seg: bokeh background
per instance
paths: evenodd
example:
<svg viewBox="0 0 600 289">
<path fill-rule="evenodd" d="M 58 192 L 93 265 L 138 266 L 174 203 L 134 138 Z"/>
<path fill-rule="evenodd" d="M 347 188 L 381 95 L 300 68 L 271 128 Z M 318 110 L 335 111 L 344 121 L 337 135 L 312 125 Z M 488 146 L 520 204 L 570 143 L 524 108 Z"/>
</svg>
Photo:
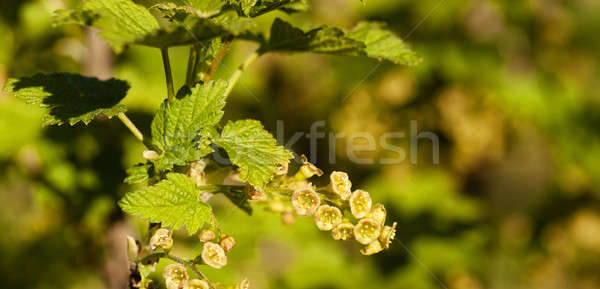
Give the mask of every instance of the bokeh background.
<svg viewBox="0 0 600 289">
<path fill-rule="evenodd" d="M 232 284 L 248 276 L 254 288 L 424 288 L 472 289 L 489 288 L 600 288 L 600 29 L 600 2 L 595 0 L 367 0 L 364 6 L 357 0 L 313 0 L 313 11 L 292 16 L 278 13 L 257 18 L 265 30 L 276 15 L 294 22 L 352 27 L 359 19 L 382 20 L 411 44 L 424 61 L 412 69 L 361 58 L 305 54 L 264 56 L 248 70 L 228 101 L 226 119 L 255 118 L 275 133 L 277 120 L 283 120 L 287 139 L 295 132 L 308 132 L 313 121 L 325 120 L 324 132 L 369 132 L 376 136 L 386 132 L 409 132 L 410 119 L 418 121 L 419 130 L 435 132 L 440 140 L 440 165 L 432 164 L 430 142 L 420 142 L 418 164 L 372 165 L 353 164 L 346 158 L 344 139 L 339 140 L 336 165 L 328 163 L 328 141 L 320 140 L 315 157 L 323 171 L 348 170 L 355 186 L 363 188 L 388 207 L 388 221 L 399 222 L 397 240 L 391 249 L 370 258 L 359 255 L 357 247 L 333 241 L 329 234 L 318 231 L 310 219 L 300 219 L 290 228 L 282 225 L 278 216 L 257 208 L 250 218 L 223 199 L 212 200 L 223 229 L 236 237 L 238 245 L 229 257 L 229 265 L 221 270 L 205 270 L 209 278 Z M 98 119 L 87 126 L 41 127 L 41 110 L 3 94 L 0 99 L 0 288 L 121 288 L 128 278 L 124 236 L 143 234 L 142 223 L 121 213 L 115 202 L 132 187 L 121 184 L 126 168 L 139 161 L 143 148 L 117 120 Z M 41 72 L 79 72 L 102 77 L 115 76 L 129 81 L 132 88 L 124 101 L 134 122 L 148 135 L 152 114 L 164 97 L 166 91 L 159 50 L 134 46 L 118 56 L 110 54 L 92 32 L 73 27 L 55 28 L 51 25 L 52 11 L 78 4 L 67 0 L 1 0 L 0 5 L 0 87 L 8 77 L 19 77 Z M 235 43 L 216 77 L 226 77 L 255 46 L 245 42 Z M 171 49 L 177 86 L 183 84 L 187 50 Z M 175 250 L 183 256 L 194 250 L 196 240 L 177 235 Z M 309 152 L 309 140 L 303 138 L 291 148 L 298 153 Z M 389 156 L 389 151 L 379 149 L 367 155 L 376 159 Z M 410 152 L 407 138 L 396 143 Z"/>
</svg>

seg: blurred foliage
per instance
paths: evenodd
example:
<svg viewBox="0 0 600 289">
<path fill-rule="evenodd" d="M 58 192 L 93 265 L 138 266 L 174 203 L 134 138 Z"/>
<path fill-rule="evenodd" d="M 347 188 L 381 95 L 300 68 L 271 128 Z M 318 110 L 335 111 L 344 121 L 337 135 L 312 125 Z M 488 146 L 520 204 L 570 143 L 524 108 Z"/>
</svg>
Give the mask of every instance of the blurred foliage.
<svg viewBox="0 0 600 289">
<path fill-rule="evenodd" d="M 407 137 L 393 142 L 405 150 L 405 162 L 391 165 L 354 164 L 347 158 L 346 139 L 337 140 L 336 164 L 328 164 L 328 141 L 320 139 L 317 152 L 310 152 L 323 170 L 347 170 L 356 187 L 364 187 L 388 208 L 388 218 L 400 222 L 397 240 L 391 250 L 367 259 L 315 229 L 310 219 L 300 219 L 291 227 L 282 226 L 278 216 L 257 209 L 251 218 L 220 196 L 213 201 L 220 224 L 239 241 L 225 269 L 207 271 L 209 277 L 232 283 L 247 275 L 254 288 L 438 288 L 463 289 L 492 288 L 600 288 L 598 269 L 600 265 L 600 77 L 600 2 L 592 0 L 469 0 L 368 0 L 365 5 L 349 0 L 313 0 L 313 11 L 296 15 L 275 14 L 296 25 L 302 21 L 351 27 L 362 19 L 382 21 L 407 39 L 424 61 L 412 69 L 363 59 L 317 55 L 266 55 L 250 68 L 226 106 L 225 119 L 248 117 L 262 120 L 269 131 L 276 132 L 276 120 L 283 120 L 285 140 L 298 131 L 308 132 L 313 121 L 326 120 L 325 130 L 347 133 L 368 132 L 377 138 L 386 132 L 410 132 L 410 120 L 417 120 L 418 130 L 435 132 L 440 142 L 440 165 L 432 164 L 430 141 L 419 141 L 417 165 L 409 163 L 411 150 Z M 42 111 L 10 97 L 0 95 L 0 225 L 4 231 L 0 239 L 1 288 L 115 288 L 127 276 L 127 262 L 116 257 L 124 256 L 125 234 L 140 234 L 143 230 L 136 219 L 126 219 L 115 203 L 128 188 L 122 184 L 126 168 L 134 164 L 144 149 L 117 120 L 100 119 L 86 127 L 41 127 Z M 52 28 L 50 19 L 54 10 L 76 5 L 78 1 L 44 0 L 3 0 L 0 5 L 0 85 L 9 77 L 19 77 L 42 72 L 79 72 L 87 55 L 85 32 L 74 28 Z M 115 57 L 115 75 L 130 82 L 132 89 L 124 100 L 135 123 L 148 135 L 151 115 L 165 95 L 163 75 L 158 49 L 134 47 Z M 228 76 L 254 45 L 237 42 L 216 77 Z M 187 50 L 171 49 L 177 88 L 183 83 Z M 175 251 L 190 256 L 195 248 L 179 234 Z M 395 157 L 393 151 L 378 149 L 360 155 L 377 159 Z M 301 138 L 292 148 L 297 152 L 309 152 L 309 139 Z M 265 31 L 275 16 L 264 15 L 257 19 Z"/>
</svg>

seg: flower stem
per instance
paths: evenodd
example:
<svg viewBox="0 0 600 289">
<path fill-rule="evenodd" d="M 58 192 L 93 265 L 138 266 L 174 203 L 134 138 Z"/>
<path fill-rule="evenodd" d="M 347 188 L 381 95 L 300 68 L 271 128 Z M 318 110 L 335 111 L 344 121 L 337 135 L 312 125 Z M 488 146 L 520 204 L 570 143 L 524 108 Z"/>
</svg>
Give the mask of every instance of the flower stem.
<svg viewBox="0 0 600 289">
<path fill-rule="evenodd" d="M 197 269 L 194 262 L 185 260 L 185 259 L 172 255 L 168 254 L 166 257 L 178 263 L 188 266 L 195 274 L 208 283 L 211 288 L 215 288 L 214 287 L 205 275 Z"/>
<path fill-rule="evenodd" d="M 232 75 L 229 80 L 228 86 L 226 90 L 225 95 L 229 95 L 231 92 L 233 88 L 241 76 L 242 72 L 260 56 L 260 54 L 256 51 L 249 55 L 245 60 Z"/>
<path fill-rule="evenodd" d="M 215 59 L 212 63 L 209 69 L 205 75 L 203 81 L 205 83 L 209 81 L 211 81 L 210 80 L 220 64 L 224 57 L 231 44 L 233 39 L 232 37 L 228 37 L 223 44 L 223 45 L 218 52 L 215 57 Z"/>
<path fill-rule="evenodd" d="M 192 45 L 193 46 L 190 46 L 189 56 L 188 60 L 186 78 L 186 84 L 191 88 L 194 84 L 195 80 L 196 60 L 197 51 L 196 47 Z"/>
<path fill-rule="evenodd" d="M 170 63 L 168 51 L 168 48 L 161 48 L 161 51 L 163 62 L 167 87 L 168 97 L 169 101 L 170 101 L 174 98 L 174 94 L 173 79 Z"/>
<path fill-rule="evenodd" d="M 143 142 L 144 138 L 143 139 L 143 135 L 131 120 L 122 112 L 117 115 L 117 116 L 123 123 L 132 133 L 136 138 Z"/>
</svg>

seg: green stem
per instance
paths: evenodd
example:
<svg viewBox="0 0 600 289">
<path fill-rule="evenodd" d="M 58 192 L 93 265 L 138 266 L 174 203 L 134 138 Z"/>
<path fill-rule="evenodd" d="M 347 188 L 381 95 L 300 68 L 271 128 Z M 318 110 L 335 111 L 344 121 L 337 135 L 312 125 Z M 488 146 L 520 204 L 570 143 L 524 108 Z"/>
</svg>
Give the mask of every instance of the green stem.
<svg viewBox="0 0 600 289">
<path fill-rule="evenodd" d="M 164 47 L 166 48 L 161 48 L 161 52 L 164 66 L 166 82 L 167 86 L 168 98 L 170 102 L 174 97 L 173 77 L 172 75 L 169 57 L 168 50 L 168 48 Z"/>
<path fill-rule="evenodd" d="M 144 140 L 143 135 L 131 120 L 122 112 L 117 115 L 117 116 L 123 123 L 132 133 L 136 138 L 143 142 Z"/>
<path fill-rule="evenodd" d="M 257 52 L 254 52 L 246 58 L 246 59 L 238 68 L 232 75 L 229 80 L 228 86 L 225 93 L 226 96 L 230 94 L 233 88 L 241 76 L 243 71 L 259 57 L 261 55 Z"/>
<path fill-rule="evenodd" d="M 194 85 L 195 79 L 196 56 L 196 54 L 197 48 L 192 45 L 190 48 L 188 61 L 187 68 L 186 79 L 186 83 L 190 88 Z"/>
<path fill-rule="evenodd" d="M 218 52 L 215 57 L 215 59 L 212 63 L 209 69 L 205 75 L 203 81 L 204 83 L 208 82 L 216 71 L 221 62 L 230 46 L 232 42 L 233 38 L 234 37 L 230 37 L 225 40 L 225 41 L 223 45 Z"/>
<path fill-rule="evenodd" d="M 185 259 L 175 256 L 169 254 L 166 257 L 178 263 L 183 264 L 189 267 L 195 274 L 208 283 L 211 288 L 215 288 L 214 287 L 205 275 L 197 269 L 194 262 L 185 260 Z"/>
</svg>

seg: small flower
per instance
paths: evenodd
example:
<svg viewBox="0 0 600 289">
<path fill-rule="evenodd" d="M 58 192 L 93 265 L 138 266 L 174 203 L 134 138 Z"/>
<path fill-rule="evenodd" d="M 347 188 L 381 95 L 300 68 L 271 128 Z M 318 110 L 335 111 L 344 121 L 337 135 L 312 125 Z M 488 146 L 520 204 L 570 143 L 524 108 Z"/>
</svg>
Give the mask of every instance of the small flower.
<svg viewBox="0 0 600 289">
<path fill-rule="evenodd" d="M 274 174 L 277 176 L 283 176 L 287 174 L 288 173 L 289 163 L 287 162 L 282 163 L 276 164 L 277 169 Z"/>
<path fill-rule="evenodd" d="M 204 229 L 199 233 L 198 237 L 201 242 L 208 242 L 212 240 L 216 237 L 216 235 L 214 231 L 209 229 Z"/>
<path fill-rule="evenodd" d="M 313 215 L 320 203 L 320 199 L 317 193 L 313 189 L 309 188 L 307 189 L 300 189 L 295 191 L 292 196 L 292 204 L 297 214 L 304 216 L 309 216 Z"/>
<path fill-rule="evenodd" d="M 213 195 L 212 193 L 205 191 L 200 191 L 198 195 L 198 199 L 203 202 L 205 203 L 208 202 Z"/>
<path fill-rule="evenodd" d="M 371 211 L 372 201 L 370 196 L 368 192 L 361 190 L 355 190 L 352 194 L 349 200 L 351 211 L 354 217 L 359 219 L 365 217 Z"/>
<path fill-rule="evenodd" d="M 133 237 L 129 236 L 127 236 L 127 252 L 129 261 L 135 262 L 137 259 L 140 247 L 138 246 L 137 242 Z"/>
<path fill-rule="evenodd" d="M 275 213 L 280 213 L 286 210 L 286 205 L 282 200 L 278 199 L 274 199 L 268 203 L 268 205 L 267 209 Z"/>
<path fill-rule="evenodd" d="M 183 287 L 185 289 L 208 289 L 210 288 L 209 284 L 206 281 L 197 279 L 192 279 L 185 283 Z"/>
<path fill-rule="evenodd" d="M 339 208 L 327 205 L 321 205 L 317 210 L 314 216 L 315 221 L 317 226 L 320 230 L 326 231 L 331 230 L 335 227 L 342 222 L 343 215 Z"/>
<path fill-rule="evenodd" d="M 234 289 L 248 289 L 250 288 L 250 284 L 247 278 L 244 278 L 244 279 L 235 285 Z"/>
<path fill-rule="evenodd" d="M 159 248 L 164 250 L 167 251 L 171 249 L 173 245 L 172 231 L 169 230 L 164 228 L 159 228 L 154 234 L 151 238 L 150 241 L 150 245 L 153 251 Z"/>
<path fill-rule="evenodd" d="M 144 150 L 142 154 L 142 157 L 147 160 L 157 160 L 161 157 L 160 156 L 158 153 L 158 152 L 151 150 Z"/>
<path fill-rule="evenodd" d="M 384 206 L 379 203 L 372 206 L 371 210 L 367 216 L 367 218 L 370 218 L 374 220 L 383 226 L 385 222 L 386 218 L 386 210 Z"/>
<path fill-rule="evenodd" d="M 289 211 L 285 211 L 281 213 L 281 220 L 283 224 L 287 226 L 291 225 L 295 223 L 296 217 L 294 213 Z"/>
<path fill-rule="evenodd" d="M 218 244 L 210 242 L 206 242 L 204 245 L 203 250 L 201 254 L 201 257 L 205 264 L 215 268 L 219 269 L 227 264 L 227 258 L 224 249 Z"/>
<path fill-rule="evenodd" d="M 379 240 L 382 244 L 385 249 L 389 248 L 392 241 L 394 240 L 396 231 L 397 223 L 395 222 L 390 226 L 384 226 L 382 230 L 380 237 L 379 235 Z"/>
<path fill-rule="evenodd" d="M 294 177 L 297 180 L 304 180 L 310 178 L 315 175 L 319 176 L 323 176 L 323 171 L 308 161 L 305 155 L 301 156 L 303 164 L 299 169 L 299 170 Z"/>
<path fill-rule="evenodd" d="M 206 168 L 206 164 L 203 160 L 200 160 L 193 162 L 190 166 L 189 174 L 190 178 L 191 178 L 196 181 L 197 186 L 203 186 L 207 184 L 207 179 L 204 170 Z"/>
<path fill-rule="evenodd" d="M 174 263 L 169 265 L 165 267 L 163 274 L 166 284 L 167 289 L 177 289 L 182 287 L 188 279 L 187 271 L 184 266 L 178 263 Z"/>
<path fill-rule="evenodd" d="M 351 194 L 351 187 L 352 185 L 347 174 L 348 173 L 335 171 L 330 174 L 330 189 L 336 194 L 343 200 L 347 200 Z"/>
<path fill-rule="evenodd" d="M 368 218 L 364 218 L 366 219 L 361 219 L 358 223 L 354 228 L 354 235 L 356 240 L 361 244 L 366 245 L 370 243 L 378 238 L 381 232 L 381 225 L 372 219 Z"/>
<path fill-rule="evenodd" d="M 354 232 L 354 227 L 351 223 L 347 222 L 343 222 L 345 223 L 341 223 L 335 227 L 332 231 L 332 236 L 334 240 L 349 240 L 353 238 Z"/>
<path fill-rule="evenodd" d="M 370 243 L 362 249 L 360 250 L 361 254 L 366 255 L 372 255 L 381 252 L 383 249 L 382 245 L 379 240 L 375 240 Z"/>
<path fill-rule="evenodd" d="M 223 236 L 220 241 L 220 245 L 226 253 L 227 252 L 231 252 L 234 246 L 235 248 L 236 243 L 235 239 L 231 236 Z"/>
</svg>

